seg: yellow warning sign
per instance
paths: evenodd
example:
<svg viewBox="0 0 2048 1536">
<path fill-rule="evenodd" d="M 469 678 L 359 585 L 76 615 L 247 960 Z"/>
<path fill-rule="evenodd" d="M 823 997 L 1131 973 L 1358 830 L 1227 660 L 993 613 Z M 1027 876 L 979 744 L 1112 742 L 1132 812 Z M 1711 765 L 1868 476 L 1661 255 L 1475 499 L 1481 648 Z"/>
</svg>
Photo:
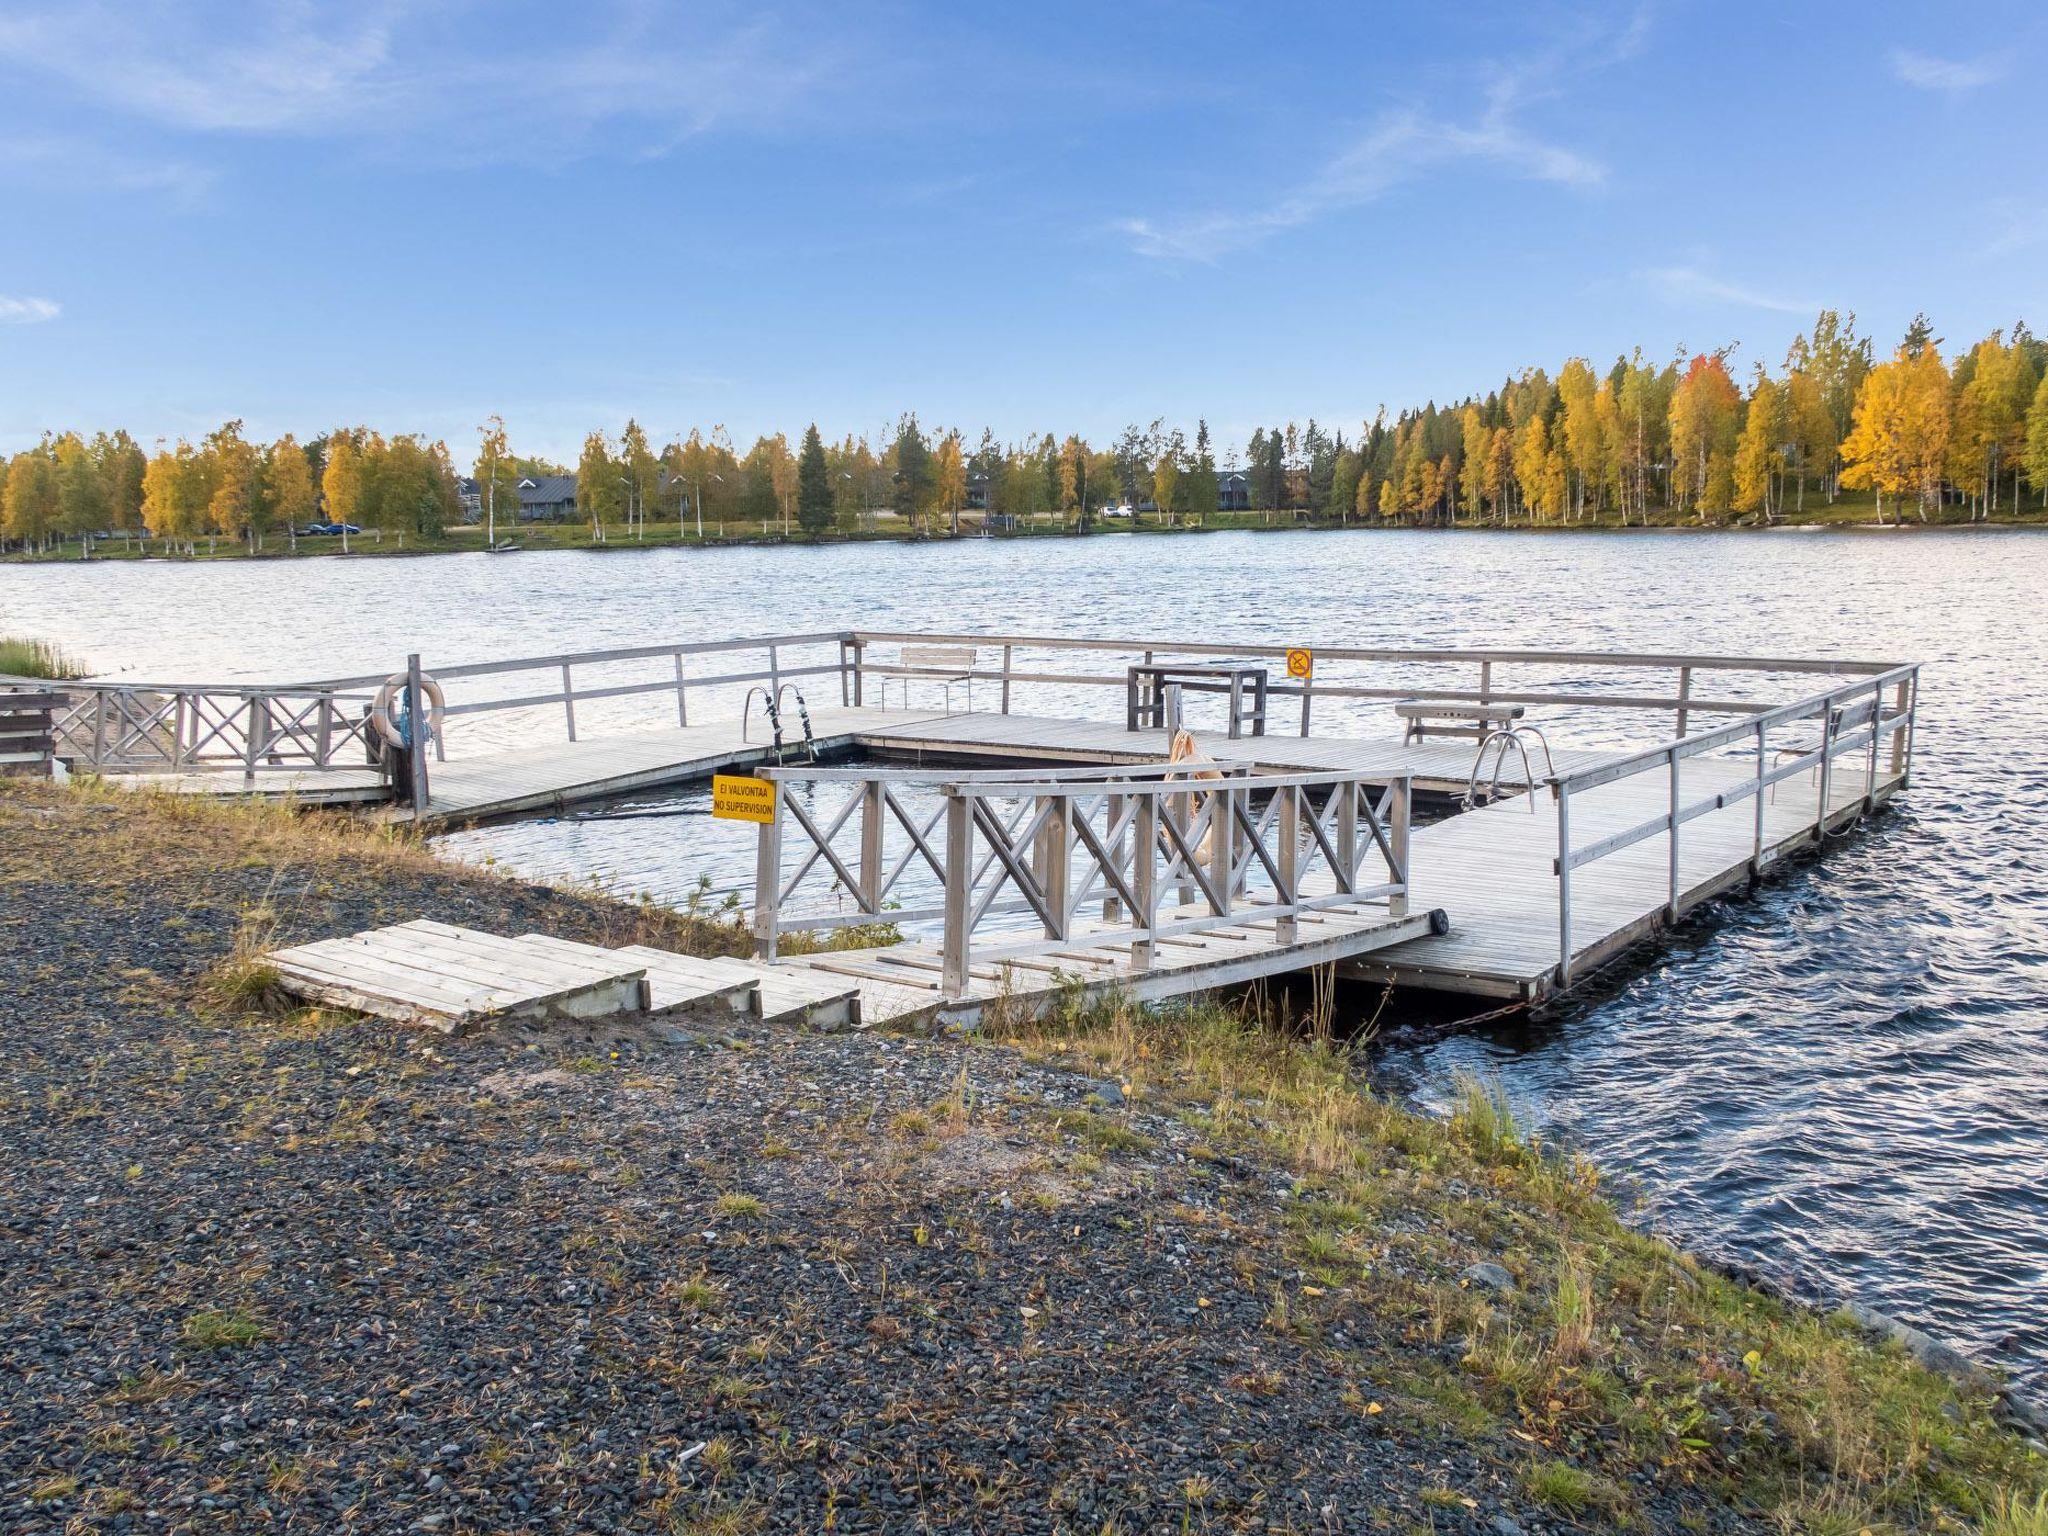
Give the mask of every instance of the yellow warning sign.
<svg viewBox="0 0 2048 1536">
<path fill-rule="evenodd" d="M 715 818 L 768 824 L 775 821 L 777 810 L 777 786 L 773 781 L 743 775 L 715 775 L 713 779 L 713 798 L 712 813 Z"/>
<path fill-rule="evenodd" d="M 1290 648 L 1286 654 L 1286 669 L 1288 677 L 1306 680 L 1312 678 L 1313 664 L 1313 652 L 1308 648 Z"/>
</svg>

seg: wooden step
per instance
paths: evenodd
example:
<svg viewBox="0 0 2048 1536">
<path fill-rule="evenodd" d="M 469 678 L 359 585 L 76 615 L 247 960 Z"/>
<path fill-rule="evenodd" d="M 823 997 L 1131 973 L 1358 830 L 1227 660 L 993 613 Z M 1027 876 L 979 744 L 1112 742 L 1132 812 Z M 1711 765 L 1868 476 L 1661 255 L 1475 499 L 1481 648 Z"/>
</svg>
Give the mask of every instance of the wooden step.
<svg viewBox="0 0 2048 1536">
<path fill-rule="evenodd" d="M 649 1012 L 660 1015 L 706 1000 L 722 1001 L 736 1012 L 758 1015 L 760 981 L 744 963 L 705 959 L 638 945 L 612 950 L 536 933 L 521 936 L 519 942 L 550 952 L 622 959 L 645 968 L 650 991 Z"/>
<path fill-rule="evenodd" d="M 423 920 L 278 950 L 266 956 L 287 992 L 308 1000 L 457 1033 L 494 1018 L 554 1016 L 586 1018 L 647 1008 L 649 988 L 644 965 L 599 950 L 598 957 L 550 954 L 516 940 Z"/>
</svg>

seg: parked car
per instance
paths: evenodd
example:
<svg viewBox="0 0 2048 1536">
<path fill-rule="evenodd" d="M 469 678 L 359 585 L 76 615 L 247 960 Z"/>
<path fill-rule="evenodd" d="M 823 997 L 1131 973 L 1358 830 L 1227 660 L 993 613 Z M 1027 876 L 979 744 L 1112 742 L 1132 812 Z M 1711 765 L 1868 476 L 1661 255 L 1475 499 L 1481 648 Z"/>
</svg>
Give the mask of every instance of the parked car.
<svg viewBox="0 0 2048 1536">
<path fill-rule="evenodd" d="M 344 534 L 359 535 L 363 532 L 361 527 L 353 524 L 325 523 L 310 523 L 300 530 L 300 536 L 332 536 Z"/>
</svg>

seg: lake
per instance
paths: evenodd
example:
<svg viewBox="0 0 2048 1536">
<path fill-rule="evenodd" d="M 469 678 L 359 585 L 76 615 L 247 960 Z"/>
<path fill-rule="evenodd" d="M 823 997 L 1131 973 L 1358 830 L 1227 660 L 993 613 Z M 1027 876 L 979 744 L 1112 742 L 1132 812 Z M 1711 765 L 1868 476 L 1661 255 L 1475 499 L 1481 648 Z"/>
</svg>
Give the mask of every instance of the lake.
<svg viewBox="0 0 2048 1536">
<path fill-rule="evenodd" d="M 377 671 L 415 649 L 446 663 L 693 638 L 846 627 L 1050 631 L 1383 646 L 1504 646 L 1846 656 L 1925 661 L 1914 785 L 1895 810 L 1760 894 L 1697 914 L 1662 948 L 1595 983 L 1543 1022 L 1376 1048 L 1376 1069 L 1427 1100 L 1462 1066 L 1496 1074 L 1529 1114 L 1638 1192 L 1646 1217 L 1681 1242 L 1747 1261 L 1828 1294 L 1854 1294 L 1998 1361 L 2038 1386 L 2048 1379 L 2048 853 L 2043 678 L 2048 662 L 2048 538 L 2024 531 L 1524 534 L 1356 531 L 779 549 L 257 562 L 0 567 L 0 631 L 53 638 L 107 672 L 151 680 L 276 680 Z M 584 836 L 610 861 L 634 850 L 672 898 L 695 876 L 672 841 L 705 822 L 659 816 L 638 821 L 492 829 L 451 850 L 501 855 L 515 868 L 574 875 Z"/>
</svg>

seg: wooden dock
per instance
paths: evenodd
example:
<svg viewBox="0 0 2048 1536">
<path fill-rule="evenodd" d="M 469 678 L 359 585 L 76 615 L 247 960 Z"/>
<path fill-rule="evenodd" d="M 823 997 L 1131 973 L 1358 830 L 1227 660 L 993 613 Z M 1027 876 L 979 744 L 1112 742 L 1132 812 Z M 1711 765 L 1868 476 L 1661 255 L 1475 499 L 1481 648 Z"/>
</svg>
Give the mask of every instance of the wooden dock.
<svg viewBox="0 0 2048 1536">
<path fill-rule="evenodd" d="M 888 795 L 883 779 L 906 773 L 952 799 L 987 799 L 973 783 L 1014 764 L 1008 790 L 1032 827 L 1106 878 L 1126 853 L 1081 844 L 1128 833 L 1128 802 L 1153 793 L 1111 777 L 1166 760 L 1169 732 L 1131 727 L 1137 708 L 1087 708 L 1107 693 L 1126 706 L 1141 676 L 1254 675 L 1258 734 L 1195 729 L 1198 754 L 1244 784 L 1243 799 L 1293 807 L 1343 777 L 1360 797 L 1370 785 L 1461 798 L 1474 781 L 1502 792 L 1404 835 L 1390 901 L 1369 912 L 1330 869 L 1298 874 L 1265 820 L 1239 819 L 1229 837 L 1258 847 L 1265 869 L 1233 869 L 1227 879 L 1288 888 L 1233 898 L 1209 883 L 1206 931 L 1131 935 L 1128 911 L 1106 932 L 1082 917 L 1053 851 L 1018 845 L 995 877 L 1013 884 L 995 909 L 1029 906 L 1042 922 L 1044 955 L 1018 954 L 1014 935 L 967 963 L 958 929 L 992 928 L 991 895 L 944 909 L 950 939 L 804 960 L 801 966 L 854 984 L 875 1016 L 896 1016 L 937 996 L 960 1015 L 998 994 L 1087 979 L 1154 997 L 1330 962 L 1355 976 L 1523 1002 L 1551 995 L 1715 896 L 1742 886 L 1884 804 L 1908 784 L 1919 669 L 1904 663 L 1553 651 L 1314 649 L 1314 675 L 1266 685 L 1283 647 L 1132 639 L 891 634 L 847 630 L 520 659 L 287 686 L 94 685 L 52 732 L 58 757 L 159 789 L 354 805 L 431 830 L 701 782 L 718 772 L 776 773 L 808 758 L 793 690 L 836 691 L 808 712 L 816 760 L 877 763 L 862 793 Z M 1589 716 L 1647 724 L 1651 746 L 1617 750 L 1558 741 L 1536 759 L 1502 745 L 1494 762 L 1476 765 L 1474 740 L 1398 733 L 1422 701 L 1484 737 L 1528 712 L 1554 736 Z M 922 840 L 877 817 L 862 846 L 811 857 L 849 886 L 865 881 L 868 920 L 891 921 L 878 892 L 919 859 L 948 888 L 967 878 Z M 425 704 L 429 685 L 440 730 L 407 747 L 420 803 L 396 803 L 386 704 L 396 689 Z M 504 726 L 471 736 L 462 717 L 560 711 L 566 739 L 513 745 Z M 962 833 L 985 872 L 1012 813 L 983 806 Z M 1182 891 L 1157 909 L 1180 923 L 1195 855 L 1176 854 Z M 1450 923 L 1414 928 L 1409 913 L 1440 908 Z M 673 724 L 647 722 L 644 706 L 667 702 Z M 886 878 L 854 869 L 858 859 L 894 864 Z M 1268 920 L 1282 943 L 1256 937 Z"/>
</svg>

